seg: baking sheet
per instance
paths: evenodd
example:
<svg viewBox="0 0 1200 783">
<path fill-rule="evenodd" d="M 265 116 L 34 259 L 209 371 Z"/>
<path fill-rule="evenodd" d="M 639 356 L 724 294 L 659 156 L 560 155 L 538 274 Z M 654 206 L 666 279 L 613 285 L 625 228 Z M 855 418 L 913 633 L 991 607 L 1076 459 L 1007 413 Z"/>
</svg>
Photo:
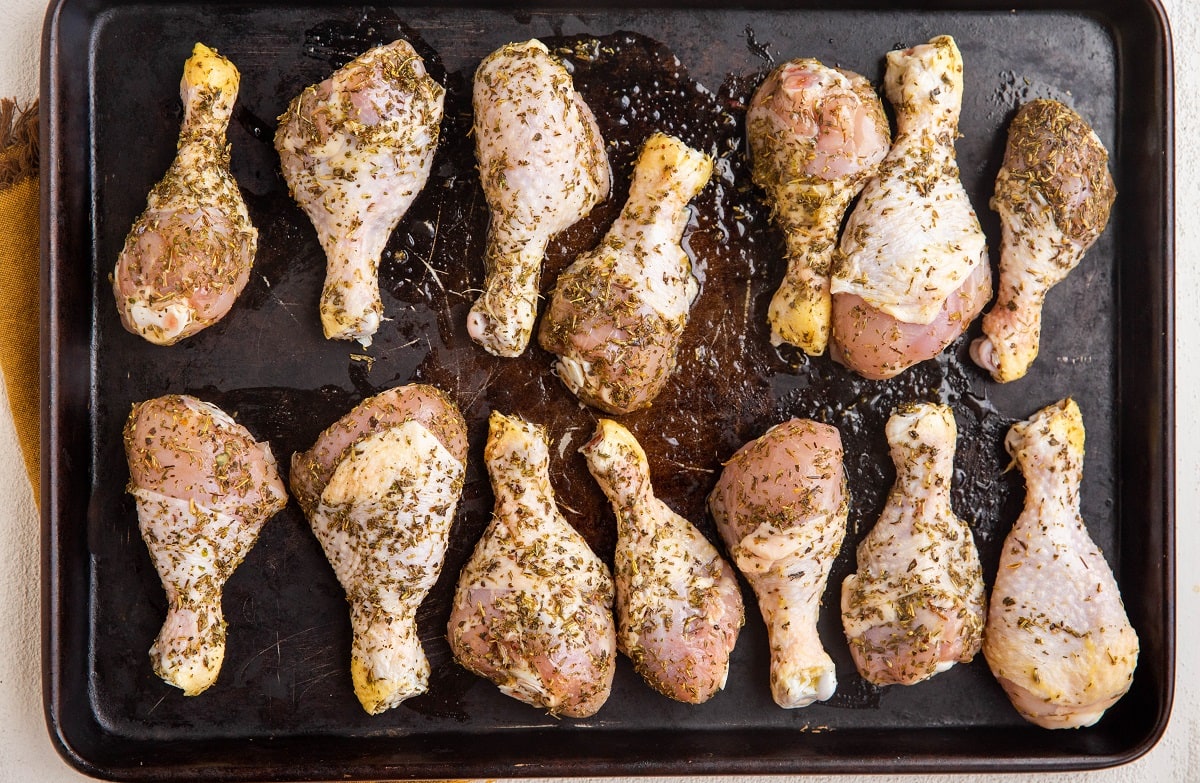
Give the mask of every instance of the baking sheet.
<svg viewBox="0 0 1200 783">
<path fill-rule="evenodd" d="M 1169 42 L 1161 10 L 1151 3 L 1041 6 L 940 3 L 893 12 L 889 4 L 656 7 L 540 5 L 520 8 L 189 3 L 155 5 L 63 0 L 48 13 L 45 55 L 44 431 L 46 695 L 52 733 L 68 761 L 98 776 L 142 780 L 189 778 L 226 780 L 1092 768 L 1120 763 L 1146 752 L 1166 727 L 1173 677 L 1172 249 Z M 819 631 L 838 668 L 839 690 L 829 702 L 783 711 L 769 699 L 765 632 L 751 596 L 726 690 L 701 707 L 676 704 L 649 690 L 622 658 L 610 702 L 592 719 L 560 721 L 503 696 L 452 662 L 443 634 L 454 580 L 490 515 L 491 496 L 481 459 L 487 413 L 494 408 L 547 424 L 558 450 L 553 479 L 568 518 L 610 562 L 615 525 L 576 451 L 595 421 L 549 373 L 550 357 L 535 347 L 519 360 L 493 360 L 470 342 L 462 324 L 480 281 L 487 217 L 471 154 L 469 84 L 477 61 L 504 42 L 538 37 L 564 55 L 610 146 L 615 195 L 551 245 L 542 287 L 580 251 L 593 245 L 620 209 L 637 145 L 652 129 L 666 130 L 718 157 L 715 179 L 696 200 L 685 241 L 703 283 L 674 378 L 652 410 L 624 418 L 649 453 L 658 494 L 717 540 L 702 503 L 725 457 L 788 415 L 810 416 L 839 426 L 846 444 L 852 506 L 849 534 L 831 575 Z M 749 181 L 740 126 L 749 94 L 771 65 L 801 55 L 858 71 L 879 85 L 886 51 L 944 33 L 954 35 L 967 63 L 959 164 L 995 256 L 1000 230 L 986 202 L 1003 152 L 1004 126 L 1019 103 L 1038 96 L 1063 99 L 1087 117 L 1110 150 L 1119 194 L 1111 225 L 1080 266 L 1049 298 L 1041 357 L 1023 381 L 997 386 L 965 359 L 966 340 L 890 382 L 865 382 L 828 361 L 768 346 L 765 307 L 782 273 L 780 240 Z M 350 627 L 341 591 L 295 503 L 273 520 L 225 590 L 229 646 L 221 677 L 211 691 L 189 700 L 154 676 L 146 654 L 165 612 L 165 599 L 137 530 L 119 433 L 132 402 L 169 392 L 192 393 L 227 409 L 285 460 L 364 396 L 410 380 L 436 383 L 458 400 L 471 427 L 471 462 L 444 575 L 418 616 L 433 671 L 430 692 L 378 717 L 365 716 L 352 693 L 348 671 Z M 1143 648 L 1132 691 L 1092 730 L 1051 733 L 1025 724 L 1012 709 L 981 657 L 913 688 L 876 689 L 855 674 L 835 610 L 840 582 L 853 568 L 853 547 L 877 517 L 892 478 L 882 424 L 900 402 L 925 399 L 951 403 L 960 429 L 954 508 L 973 525 L 988 583 L 1024 492 L 1000 445 L 1009 424 L 1068 394 L 1080 401 L 1089 434 L 1082 513 L 1118 576 Z M 381 277 L 388 318 L 371 349 L 322 339 L 316 310 L 325 261 L 308 220 L 288 197 L 271 144 L 275 118 L 293 95 L 367 48 L 402 36 L 410 39 L 448 90 L 445 124 L 432 179 L 387 246 Z M 180 70 L 196 39 L 216 47 L 242 70 L 242 89 L 230 133 L 233 167 L 261 236 L 251 283 L 225 321 L 170 349 L 152 346 L 120 328 L 107 279 L 125 234 L 175 151 Z"/>
</svg>

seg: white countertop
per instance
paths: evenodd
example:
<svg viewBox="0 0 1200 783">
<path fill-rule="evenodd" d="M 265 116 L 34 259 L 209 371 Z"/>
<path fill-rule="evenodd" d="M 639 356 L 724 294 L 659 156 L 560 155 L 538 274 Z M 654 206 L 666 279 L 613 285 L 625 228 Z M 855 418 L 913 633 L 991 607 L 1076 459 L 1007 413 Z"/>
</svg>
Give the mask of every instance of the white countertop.
<svg viewBox="0 0 1200 783">
<path fill-rule="evenodd" d="M 40 525 L 21 459 L 4 390 L 0 383 L 0 507 L 6 511 L 0 515 L 0 783 L 76 783 L 87 779 L 58 758 L 47 732 L 42 711 L 40 651 Z M 1194 0 L 1161 0 L 1171 19 L 1176 67 L 1177 250 L 1176 255 L 1177 331 L 1177 558 L 1180 565 L 1200 563 L 1200 528 L 1193 511 L 1200 506 L 1200 419 L 1193 412 L 1200 408 L 1200 319 L 1186 303 L 1200 301 L 1200 223 L 1191 212 L 1200 207 L 1200 98 L 1200 4 Z M 1179 567 L 1177 597 L 1178 622 L 1176 688 L 1172 717 L 1164 738 L 1143 758 L 1120 768 L 1090 773 L 1014 776 L 1005 780 L 1052 780 L 1064 783 L 1200 782 L 1200 608 L 1200 572 L 1194 567 Z M 16 96 L 23 104 L 37 96 L 40 35 L 46 0 L 1 0 L 0 5 L 0 96 Z M 905 781 L 933 783 L 981 777 L 932 775 L 862 778 L 877 783 Z M 847 783 L 855 778 L 806 778 Z"/>
</svg>

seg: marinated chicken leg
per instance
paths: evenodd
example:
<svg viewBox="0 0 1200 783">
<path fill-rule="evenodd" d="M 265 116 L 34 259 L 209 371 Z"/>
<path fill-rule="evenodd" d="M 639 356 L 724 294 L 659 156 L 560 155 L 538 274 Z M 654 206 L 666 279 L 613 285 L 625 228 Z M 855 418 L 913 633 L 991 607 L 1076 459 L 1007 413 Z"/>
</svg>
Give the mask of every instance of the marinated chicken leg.
<svg viewBox="0 0 1200 783">
<path fill-rule="evenodd" d="M 130 471 L 128 490 L 136 500 L 140 531 L 168 597 L 168 615 L 149 653 L 156 675 L 193 697 L 215 683 L 225 657 L 226 627 L 222 609 L 222 593 L 225 583 L 252 548 L 264 523 L 285 506 L 288 499 L 269 444 L 256 442 L 251 434 L 217 407 L 189 396 L 167 395 L 134 405 L 124 429 L 124 444 Z"/>
<path fill-rule="evenodd" d="M 654 495 L 645 452 L 630 432 L 617 422 L 600 418 L 594 438 L 581 448 L 592 474 L 612 504 L 618 521 L 615 557 L 617 643 L 649 685 L 670 698 L 689 703 L 704 703 L 724 686 L 729 668 L 729 658 L 744 620 L 742 598 L 733 570 L 708 540 L 688 521 L 675 513 Z"/>
<path fill-rule="evenodd" d="M 857 548 L 858 572 L 847 577 L 842 586 L 841 607 L 843 623 L 850 649 L 861 676 L 878 685 L 918 683 L 952 667 L 956 662 L 969 662 L 980 649 L 984 620 L 984 586 L 979 557 L 970 528 L 952 511 L 950 496 L 957 432 L 952 410 L 945 405 L 915 404 L 901 407 L 887 422 L 886 433 L 897 475 L 880 519 Z"/>
<path fill-rule="evenodd" d="M 248 281 L 256 252 L 258 235 L 237 184 L 232 175 L 226 132 L 238 91 L 241 75 L 229 60 L 199 42 L 185 63 L 180 92 L 185 111 L 179 134 L 177 154 L 168 171 L 149 193 L 146 208 L 128 233 L 111 281 L 121 321 L 127 330 L 159 345 L 171 345 L 219 321 L 228 313 Z"/>
<path fill-rule="evenodd" d="M 495 496 L 494 516 L 460 575 L 447 628 L 453 656 L 467 669 L 494 682 L 504 694 L 564 717 L 588 717 L 598 712 L 610 694 L 615 668 L 616 642 L 612 611 L 614 587 L 608 569 L 558 511 L 550 483 L 548 443 L 543 429 L 520 419 L 493 412 L 484 456 Z"/>
<path fill-rule="evenodd" d="M 1139 640 L 1127 617 L 1113 573 L 1087 531 L 1080 514 L 1084 428 L 1080 411 L 1074 400 L 1066 399 L 1037 412 L 1031 419 L 1012 425 L 1004 445 L 1025 476 L 1027 494 L 1024 509 L 1004 542 L 986 624 L 983 651 L 991 669 L 1021 716 L 1044 728 L 1073 728 L 1093 725 L 1130 687 L 1139 652 Z"/>
<path fill-rule="evenodd" d="M 543 348 L 560 356 L 555 367 L 564 384 L 584 402 L 612 414 L 621 414 L 649 406 L 662 389 L 675 366 L 677 350 L 699 287 L 681 242 L 688 218 L 687 204 L 706 184 L 712 172 L 712 159 L 668 135 L 656 133 L 645 142 L 637 161 L 627 203 L 599 246 L 576 259 L 559 277 L 538 335 Z"/>
<path fill-rule="evenodd" d="M 416 384 L 392 389 L 368 398 L 324 431 L 310 450 L 292 457 L 291 486 L 348 599 L 353 636 L 350 666 L 355 693 L 368 714 L 378 714 L 427 689 L 430 667 L 417 632 L 416 611 L 441 572 L 450 530 L 463 485 L 467 447 L 465 423 L 456 406 L 435 387 Z"/>
<path fill-rule="evenodd" d="M 913 364 L 936 356 L 965 330 L 991 297 L 991 276 L 984 236 L 960 179 L 954 149 L 963 92 L 963 61 L 953 38 L 942 35 L 921 46 L 888 52 L 885 91 L 897 114 L 897 136 L 877 176 L 868 183 L 848 220 L 835 259 L 831 291 L 833 295 L 833 357 L 865 377 L 875 379 L 891 378 Z"/>
<path fill-rule="evenodd" d="M 312 221 L 327 258 L 327 273 L 320 300 L 321 323 L 326 337 L 370 344 L 383 316 L 377 275 L 381 256 L 389 237 L 426 183 L 438 141 L 445 89 L 427 74 L 423 60 L 406 40 L 371 49 L 293 99 L 280 119 L 274 140 L 290 192 Z"/>
<path fill-rule="evenodd" d="M 1006 382 L 1023 377 L 1039 353 L 1043 303 L 1050 288 L 1065 278 L 1104 230 L 1116 192 L 1107 164 L 1108 153 L 1093 130 L 1077 113 L 1056 100 L 1036 100 L 1022 106 L 1010 125 L 1004 161 L 998 176 L 991 205 L 1001 216 L 1002 235 L 999 290 L 994 306 L 983 318 L 984 335 L 971 345 L 971 357 L 997 381 Z"/>
<path fill-rule="evenodd" d="M 754 182 L 765 190 L 774 220 L 783 233 L 786 244 L 787 272 L 769 307 L 772 344 L 790 343 L 815 356 L 825 352 L 830 332 L 830 279 L 831 263 L 843 215 L 851 200 L 877 171 L 890 146 L 890 130 L 880 100 L 867 80 L 856 73 L 827 67 L 813 59 L 797 59 L 774 69 L 753 95 L 746 119 Z"/>
<path fill-rule="evenodd" d="M 475 73 L 473 98 L 476 153 L 484 195 L 491 213 L 485 257 L 486 275 L 483 292 L 471 309 L 467 324 L 469 336 L 494 356 L 515 357 L 525 351 L 535 323 L 542 263 L 549 240 L 588 214 L 610 192 L 611 174 L 603 141 L 591 111 L 575 90 L 569 73 L 539 40 L 508 44 L 485 58 Z"/>
<path fill-rule="evenodd" d="M 768 430 L 762 437 L 743 446 L 728 462 L 707 502 L 733 560 L 754 589 L 767 628 L 771 649 L 771 690 L 776 703 L 785 708 L 797 708 L 830 698 L 836 689 L 836 670 L 816 631 L 820 604 L 831 567 L 845 535 L 849 506 L 843 471 L 843 453 L 839 432 L 831 426 L 804 419 L 792 419 Z"/>
</svg>

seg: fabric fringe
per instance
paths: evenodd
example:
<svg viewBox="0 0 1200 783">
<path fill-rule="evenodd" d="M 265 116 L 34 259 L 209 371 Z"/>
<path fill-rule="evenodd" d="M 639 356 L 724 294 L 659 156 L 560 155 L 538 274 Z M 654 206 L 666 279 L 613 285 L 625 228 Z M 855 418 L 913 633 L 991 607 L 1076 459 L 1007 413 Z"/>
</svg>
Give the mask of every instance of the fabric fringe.
<svg viewBox="0 0 1200 783">
<path fill-rule="evenodd" d="M 38 176 L 40 147 L 37 98 L 23 110 L 14 99 L 4 98 L 0 100 L 0 188 L 7 188 L 27 177 Z"/>
</svg>

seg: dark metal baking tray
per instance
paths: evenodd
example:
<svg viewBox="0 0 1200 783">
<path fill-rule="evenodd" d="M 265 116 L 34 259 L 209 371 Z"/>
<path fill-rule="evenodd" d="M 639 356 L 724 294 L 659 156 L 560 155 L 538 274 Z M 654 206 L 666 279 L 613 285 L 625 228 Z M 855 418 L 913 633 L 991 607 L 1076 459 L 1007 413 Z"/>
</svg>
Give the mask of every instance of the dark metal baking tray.
<svg viewBox="0 0 1200 783">
<path fill-rule="evenodd" d="M 659 774 L 1063 770 L 1117 765 L 1145 753 L 1163 733 L 1171 709 L 1174 663 L 1172 50 L 1165 15 L 1153 0 L 954 2 L 772 2 L 455 4 L 451 6 L 59 0 L 48 12 L 44 43 L 43 464 L 45 705 L 50 730 L 63 756 L 89 775 L 128 780 L 269 780 Z M 537 36 L 565 53 L 611 147 L 618 193 L 551 246 L 544 282 L 601 234 L 623 199 L 633 151 L 651 127 L 666 129 L 720 157 L 714 182 L 698 197 L 687 239 L 704 284 L 673 381 L 651 412 L 626 418 L 650 452 L 659 493 L 713 536 L 702 502 L 722 458 L 787 415 L 808 415 L 839 425 L 846 441 L 853 502 L 851 529 L 831 579 L 820 631 L 838 666 L 839 692 L 827 703 L 787 712 L 770 702 L 762 621 L 751 605 L 726 689 L 705 706 L 687 707 L 652 693 L 622 660 L 611 700 L 592 720 L 557 720 L 509 699 L 453 663 L 443 636 L 450 589 L 490 512 L 490 492 L 481 464 L 485 417 L 492 408 L 522 413 L 572 441 L 555 462 L 555 486 L 572 520 L 605 558 L 612 556 L 613 523 L 573 447 L 583 443 L 595 417 L 563 392 L 540 348 L 513 362 L 490 359 L 464 337 L 467 290 L 479 286 L 486 217 L 471 154 L 469 82 L 478 59 L 504 42 Z M 1039 95 L 1064 98 L 1089 118 L 1110 150 L 1119 196 L 1110 227 L 1076 272 L 1050 295 L 1042 354 L 1027 379 L 1001 387 L 966 362 L 964 341 L 891 382 L 863 382 L 827 361 L 768 347 L 765 306 L 780 275 L 780 241 L 747 178 L 739 128 L 747 95 L 773 61 L 808 55 L 881 79 L 885 51 L 945 33 L 955 36 L 966 61 L 966 95 L 958 150 L 964 180 L 997 256 L 998 222 L 987 206 L 1008 120 L 1019 102 Z M 412 379 L 435 382 L 457 398 L 470 421 L 471 465 L 445 573 L 418 618 L 434 670 L 430 692 L 376 718 L 364 715 L 352 695 L 347 668 L 350 629 L 342 595 L 295 503 L 273 521 L 226 589 L 229 652 L 217 685 L 188 700 L 153 676 L 146 654 L 166 605 L 137 530 L 119 436 L 131 402 L 169 392 L 190 392 L 226 407 L 285 459 L 363 396 Z M 955 508 L 973 525 L 990 583 L 1001 539 L 1019 511 L 1023 487 L 1000 447 L 1008 424 L 1067 394 L 1079 399 L 1089 431 L 1083 513 L 1117 574 L 1143 649 L 1131 692 L 1093 729 L 1051 732 L 1023 723 L 979 658 L 913 688 L 874 689 L 855 675 L 835 612 L 837 585 L 853 566 L 853 547 L 879 512 L 892 475 L 881 430 L 888 414 L 902 400 L 939 399 L 953 404 L 960 428 Z M 387 321 L 371 349 L 322 340 L 315 314 L 324 261 L 312 229 L 285 191 L 271 144 L 274 120 L 291 96 L 369 46 L 402 36 L 412 39 L 449 91 L 443 138 L 430 183 L 389 244 L 382 273 Z M 174 151 L 181 65 L 197 39 L 215 46 L 239 66 L 244 80 L 230 137 L 234 167 L 262 236 L 253 280 L 225 321 L 171 349 L 154 347 L 120 329 L 107 280 L 124 235 Z"/>
</svg>

